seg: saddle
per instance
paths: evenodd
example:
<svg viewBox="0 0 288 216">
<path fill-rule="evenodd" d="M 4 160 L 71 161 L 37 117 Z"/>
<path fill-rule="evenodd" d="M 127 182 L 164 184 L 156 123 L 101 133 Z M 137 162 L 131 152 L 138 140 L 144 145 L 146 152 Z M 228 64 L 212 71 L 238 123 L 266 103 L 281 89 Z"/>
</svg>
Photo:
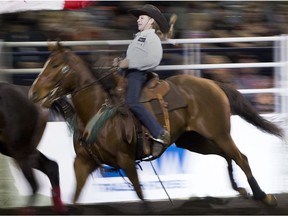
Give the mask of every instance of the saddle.
<svg viewBox="0 0 288 216">
<path fill-rule="evenodd" d="M 142 91 L 140 98 L 140 102 L 151 112 L 156 116 L 157 116 L 159 121 L 168 132 L 170 132 L 170 125 L 169 112 L 188 106 L 186 100 L 176 86 L 171 82 L 167 80 L 160 80 L 158 74 L 149 72 L 148 76 L 148 80 L 145 85 Z M 142 125 L 140 123 L 138 119 L 134 118 L 136 127 L 137 139 L 137 144 L 136 159 L 141 159 L 150 155 L 151 155 L 152 143 L 150 138 L 149 131 Z M 93 130 L 95 131 L 95 127 L 99 131 L 100 127 L 99 124 L 104 124 L 104 122 L 108 120 L 107 111 L 114 114 L 109 114 L 110 117 L 115 114 L 115 108 L 113 113 L 110 108 L 105 110 L 105 115 L 103 115 L 102 109 L 94 116 L 86 126 L 84 134 L 83 134 L 86 139 L 93 139 L 90 135 Z M 123 104 L 125 92 L 126 82 L 124 76 L 123 79 L 119 79 L 117 88 L 113 89 L 112 101 L 112 105 L 107 105 L 106 107 L 119 107 Z M 122 107 L 120 113 L 125 114 L 125 110 L 123 113 L 123 106 Z"/>
<path fill-rule="evenodd" d="M 169 113 L 173 111 L 187 106 L 187 102 L 186 100 L 176 86 L 170 81 L 160 80 L 158 74 L 150 72 L 148 75 L 148 80 L 142 91 L 140 98 L 140 102 L 151 112 L 156 116 L 157 114 L 159 122 L 164 126 L 170 134 L 170 122 Z M 137 150 L 136 159 L 141 159 L 151 154 L 152 146 L 148 130 L 136 120 L 139 123 L 136 123 L 137 141 Z"/>
</svg>

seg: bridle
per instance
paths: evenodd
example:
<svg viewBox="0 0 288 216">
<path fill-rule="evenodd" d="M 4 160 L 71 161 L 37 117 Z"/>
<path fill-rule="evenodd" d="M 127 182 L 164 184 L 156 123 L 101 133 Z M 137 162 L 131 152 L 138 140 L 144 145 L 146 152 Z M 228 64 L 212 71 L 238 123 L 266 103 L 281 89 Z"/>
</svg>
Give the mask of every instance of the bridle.
<svg viewBox="0 0 288 216">
<path fill-rule="evenodd" d="M 71 68 L 69 63 L 70 61 L 66 55 L 64 61 L 65 63 L 61 70 L 61 77 L 58 81 L 53 89 L 51 91 L 53 95 L 56 92 L 65 92 L 63 88 L 62 89 L 63 84 L 63 80 L 65 79 L 68 74 L 75 73 L 75 69 L 74 69 L 79 63 L 78 61 L 72 69 L 72 66 Z M 111 67 L 109 70 L 109 72 L 103 76 L 99 78 L 100 77 L 95 77 L 95 80 L 83 86 L 76 88 L 70 93 L 72 96 L 77 94 L 82 91 L 96 84 L 100 84 L 102 79 L 106 79 L 105 78 L 110 76 L 114 74 L 112 73 L 115 73 L 115 67 Z"/>
</svg>

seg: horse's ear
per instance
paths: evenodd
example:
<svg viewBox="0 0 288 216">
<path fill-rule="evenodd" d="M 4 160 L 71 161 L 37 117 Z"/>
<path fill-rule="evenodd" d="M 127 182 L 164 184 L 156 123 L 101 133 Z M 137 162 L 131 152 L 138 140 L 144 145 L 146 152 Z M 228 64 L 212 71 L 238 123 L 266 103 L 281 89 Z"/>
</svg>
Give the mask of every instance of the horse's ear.
<svg viewBox="0 0 288 216">
<path fill-rule="evenodd" d="M 55 43 L 55 41 L 53 42 L 49 40 L 48 43 L 48 50 L 52 52 L 55 51 L 63 51 L 65 50 L 63 45 L 61 44 L 59 38 L 58 41 L 57 39 Z"/>
<path fill-rule="evenodd" d="M 57 40 L 55 48 L 59 51 L 64 52 L 65 50 L 64 46 L 61 44 L 61 41 L 59 37 L 58 39 L 57 37 L 56 42 Z"/>
<path fill-rule="evenodd" d="M 47 41 L 48 50 L 52 52 L 56 49 L 56 47 L 55 43 L 50 40 Z"/>
</svg>

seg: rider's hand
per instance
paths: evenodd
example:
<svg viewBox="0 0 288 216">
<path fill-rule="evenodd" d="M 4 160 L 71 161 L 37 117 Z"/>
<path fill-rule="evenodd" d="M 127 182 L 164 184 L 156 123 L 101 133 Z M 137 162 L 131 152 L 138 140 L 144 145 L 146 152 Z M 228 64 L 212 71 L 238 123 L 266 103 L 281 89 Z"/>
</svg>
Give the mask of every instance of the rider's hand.
<svg viewBox="0 0 288 216">
<path fill-rule="evenodd" d="M 118 67 L 124 69 L 129 67 L 129 60 L 125 58 L 126 59 L 121 60 L 119 63 Z"/>
<path fill-rule="evenodd" d="M 119 62 L 123 59 L 119 57 L 115 58 L 113 60 L 112 66 L 115 67 L 119 67 Z"/>
</svg>

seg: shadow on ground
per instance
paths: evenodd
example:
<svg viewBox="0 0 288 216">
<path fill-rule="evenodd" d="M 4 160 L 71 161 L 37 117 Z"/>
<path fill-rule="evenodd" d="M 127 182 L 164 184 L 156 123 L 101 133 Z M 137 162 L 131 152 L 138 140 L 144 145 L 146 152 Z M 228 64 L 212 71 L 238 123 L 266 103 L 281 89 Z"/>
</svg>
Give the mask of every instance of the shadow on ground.
<svg viewBox="0 0 288 216">
<path fill-rule="evenodd" d="M 173 205 L 169 200 L 165 201 L 149 201 L 148 204 L 149 207 L 145 206 L 140 202 L 102 203 L 82 205 L 68 205 L 69 213 L 67 214 L 76 215 L 143 215 L 147 214 L 162 215 L 288 215 L 288 194 L 274 194 L 278 201 L 278 207 L 268 207 L 258 201 L 251 199 L 242 197 L 222 198 L 209 197 L 201 198 L 192 198 L 185 200 L 173 200 Z M 35 207 L 36 210 L 35 215 L 49 215 L 56 214 L 52 211 L 51 206 L 43 206 L 39 207 Z M 20 209 L 10 208 L 5 209 L 3 207 L 0 211 L 0 215 L 13 215 L 18 214 Z M 150 208 L 152 212 L 144 211 Z"/>
</svg>

